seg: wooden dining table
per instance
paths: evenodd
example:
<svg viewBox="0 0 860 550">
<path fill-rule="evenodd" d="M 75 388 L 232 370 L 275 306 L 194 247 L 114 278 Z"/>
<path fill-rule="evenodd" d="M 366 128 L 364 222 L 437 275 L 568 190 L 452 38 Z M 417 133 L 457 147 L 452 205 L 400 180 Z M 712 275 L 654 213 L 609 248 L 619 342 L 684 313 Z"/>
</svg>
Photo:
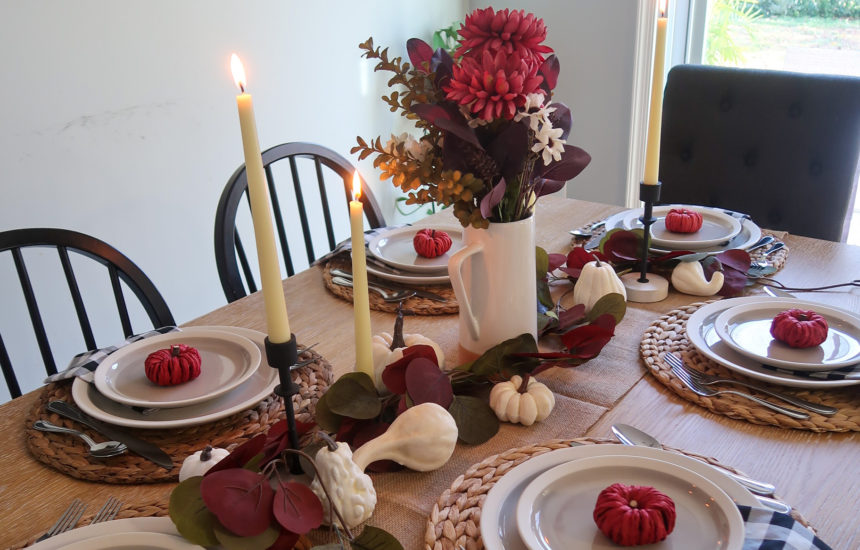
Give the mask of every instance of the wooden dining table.
<svg viewBox="0 0 860 550">
<path fill-rule="evenodd" d="M 530 428 L 506 425 L 490 441 L 473 447 L 459 443 L 449 463 L 433 473 L 404 471 L 372 475 L 380 499 L 371 522 L 393 532 L 407 549 L 422 548 L 428 515 L 441 492 L 472 464 L 510 448 L 560 438 L 587 437 L 608 438 L 612 423 L 633 424 L 668 445 L 714 458 L 751 476 L 774 483 L 779 498 L 795 507 L 834 549 L 848 550 L 860 548 L 860 522 L 856 506 L 860 499 L 860 436 L 857 432 L 823 433 L 756 424 L 713 413 L 676 395 L 651 375 L 640 357 L 639 343 L 646 328 L 663 313 L 704 299 L 671 291 L 667 299 L 653 303 L 628 303 L 628 312 L 600 356 L 575 369 L 550 369 L 546 382 L 559 394 L 557 408 L 545 421 Z M 95 510 L 112 494 L 128 505 L 165 501 L 175 484 L 115 485 L 78 480 L 39 463 L 27 451 L 23 420 L 38 400 L 38 389 L 0 406 L 0 547 L 17 546 L 48 529 L 76 496 Z M 313 267 L 283 281 L 290 323 L 300 343 L 318 343 L 314 349 L 330 362 L 337 376 L 354 369 L 352 304 L 327 291 L 319 267 Z M 773 276 L 788 286 L 805 288 L 860 278 L 860 247 L 790 235 L 783 238 L 790 250 L 785 267 Z M 572 245 L 568 231 L 620 211 L 621 207 L 550 196 L 538 200 L 536 216 L 537 244 L 550 252 L 567 252 Z M 187 325 L 220 325 L 244 327 L 266 331 L 262 294 L 256 293 L 191 321 Z M 450 365 L 458 362 L 457 315 L 408 316 L 405 332 L 422 334 L 439 343 Z M 860 287 L 845 287 L 813 293 L 797 293 L 800 297 L 860 313 Z M 372 310 L 373 332 L 391 331 L 395 315 Z M 450 224 L 453 217 L 447 210 L 418 222 L 422 225 Z M 751 286 L 746 293 L 761 293 L 761 288 Z"/>
</svg>

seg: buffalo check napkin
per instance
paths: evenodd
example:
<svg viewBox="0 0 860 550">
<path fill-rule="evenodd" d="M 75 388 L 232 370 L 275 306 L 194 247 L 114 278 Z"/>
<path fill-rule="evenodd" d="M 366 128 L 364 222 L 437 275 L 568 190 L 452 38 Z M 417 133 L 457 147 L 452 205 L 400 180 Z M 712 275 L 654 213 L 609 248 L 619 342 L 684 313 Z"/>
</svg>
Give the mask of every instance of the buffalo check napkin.
<svg viewBox="0 0 860 550">
<path fill-rule="evenodd" d="M 830 546 L 823 542 L 810 530 L 790 516 L 785 514 L 764 509 L 739 505 L 738 508 L 745 523 L 745 539 L 743 550 L 832 550 Z"/>
<path fill-rule="evenodd" d="M 101 362 L 107 357 L 119 349 L 137 341 L 153 336 L 161 335 L 181 330 L 174 326 L 165 326 L 146 332 L 129 336 L 124 342 L 111 346 L 94 350 L 90 350 L 79 354 L 73 357 L 66 369 L 45 379 L 44 383 L 49 383 L 76 377 L 90 378 L 90 382 L 92 381 L 91 376 Z"/>
<path fill-rule="evenodd" d="M 800 379 L 823 380 L 860 380 L 860 364 L 827 371 L 798 371 L 769 366 L 770 365 L 762 365 L 762 367 L 768 370 L 780 373 L 780 374 Z"/>
</svg>

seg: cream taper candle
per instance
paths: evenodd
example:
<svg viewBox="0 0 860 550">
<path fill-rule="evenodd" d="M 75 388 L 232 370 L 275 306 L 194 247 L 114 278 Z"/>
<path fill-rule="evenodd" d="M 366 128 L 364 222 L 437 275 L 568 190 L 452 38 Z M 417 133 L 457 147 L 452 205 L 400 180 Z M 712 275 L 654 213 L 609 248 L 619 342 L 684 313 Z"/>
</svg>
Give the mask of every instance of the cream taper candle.
<svg viewBox="0 0 860 550">
<path fill-rule="evenodd" d="M 291 340 L 291 334 L 283 290 L 282 281 L 272 222 L 269 197 L 258 139 L 251 95 L 244 92 L 246 81 L 243 67 L 237 55 L 233 54 L 231 58 L 231 66 L 234 78 L 241 92 L 237 97 L 237 101 L 243 146 L 253 224 L 255 235 L 262 289 L 265 305 L 268 338 L 273 343 L 282 343 Z"/>
<path fill-rule="evenodd" d="M 361 182 L 356 170 L 353 177 L 353 200 L 349 202 L 351 234 L 354 314 L 354 324 L 356 363 L 356 370 L 367 374 L 373 379 L 372 341 L 370 315 L 363 219 L 363 206 L 359 199 L 361 195 Z"/>
<path fill-rule="evenodd" d="M 651 91 L 651 95 L 646 150 L 645 172 L 643 180 L 645 184 L 656 185 L 659 178 L 659 165 L 664 76 L 666 33 L 667 29 L 666 0 L 659 0 L 660 6 L 660 14 L 657 21 L 657 29 Z"/>
</svg>

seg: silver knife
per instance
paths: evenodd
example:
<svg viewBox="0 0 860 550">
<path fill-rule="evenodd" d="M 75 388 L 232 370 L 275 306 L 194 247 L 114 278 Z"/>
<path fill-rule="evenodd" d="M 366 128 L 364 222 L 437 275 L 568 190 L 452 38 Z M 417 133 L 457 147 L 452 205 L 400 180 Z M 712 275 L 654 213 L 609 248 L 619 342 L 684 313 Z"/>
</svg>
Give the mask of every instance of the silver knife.
<svg viewBox="0 0 860 550">
<path fill-rule="evenodd" d="M 109 438 L 123 443 L 133 452 L 168 470 L 172 470 L 174 465 L 170 456 L 154 444 L 137 438 L 118 428 L 91 418 L 87 416 L 75 406 L 64 401 L 50 401 L 47 406 L 48 410 L 87 426 Z"/>
<path fill-rule="evenodd" d="M 440 302 L 447 302 L 448 299 L 436 293 L 390 282 L 376 277 L 368 278 L 374 285 L 391 290 L 405 290 L 414 291 L 416 296 Z M 339 276 L 352 280 L 352 273 L 338 268 L 331 269 L 332 276 Z"/>
</svg>

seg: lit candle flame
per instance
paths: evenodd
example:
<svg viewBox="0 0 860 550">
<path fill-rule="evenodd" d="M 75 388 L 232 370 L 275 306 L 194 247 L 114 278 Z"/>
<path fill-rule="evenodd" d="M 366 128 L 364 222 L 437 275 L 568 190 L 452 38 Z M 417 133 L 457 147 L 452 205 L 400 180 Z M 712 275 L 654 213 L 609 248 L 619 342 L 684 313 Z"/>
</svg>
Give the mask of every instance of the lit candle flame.
<svg viewBox="0 0 860 550">
<path fill-rule="evenodd" d="M 658 15 L 662 18 L 666 17 L 667 6 L 668 0 L 659 0 L 659 9 L 660 15 Z"/>
<path fill-rule="evenodd" d="M 246 79 L 244 68 L 241 61 L 237 55 L 234 52 L 231 56 L 231 69 L 235 83 L 242 93 L 245 93 Z"/>
<path fill-rule="evenodd" d="M 355 171 L 353 176 L 352 189 L 353 199 L 357 201 L 361 199 L 361 181 L 359 175 L 357 171 Z"/>
</svg>

